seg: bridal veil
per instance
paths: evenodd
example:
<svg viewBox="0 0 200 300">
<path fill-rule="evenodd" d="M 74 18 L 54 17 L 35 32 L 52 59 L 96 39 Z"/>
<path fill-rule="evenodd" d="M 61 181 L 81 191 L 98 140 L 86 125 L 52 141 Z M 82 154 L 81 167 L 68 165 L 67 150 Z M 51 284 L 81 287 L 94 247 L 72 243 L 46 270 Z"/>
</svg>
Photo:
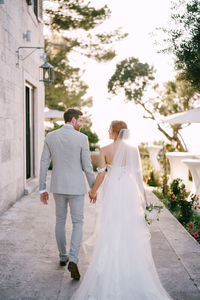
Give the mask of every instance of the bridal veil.
<svg viewBox="0 0 200 300">
<path fill-rule="evenodd" d="M 91 260 L 87 271 L 78 289 L 75 293 L 72 299 L 77 300 L 163 300 L 171 299 L 160 282 L 151 253 L 150 236 L 149 230 L 144 218 L 144 189 L 142 179 L 141 164 L 138 149 L 131 138 L 129 130 L 125 129 L 120 131 L 117 141 L 115 143 L 115 152 L 112 164 L 107 166 L 108 170 L 103 189 L 102 214 L 100 227 L 97 240 Z"/>
</svg>

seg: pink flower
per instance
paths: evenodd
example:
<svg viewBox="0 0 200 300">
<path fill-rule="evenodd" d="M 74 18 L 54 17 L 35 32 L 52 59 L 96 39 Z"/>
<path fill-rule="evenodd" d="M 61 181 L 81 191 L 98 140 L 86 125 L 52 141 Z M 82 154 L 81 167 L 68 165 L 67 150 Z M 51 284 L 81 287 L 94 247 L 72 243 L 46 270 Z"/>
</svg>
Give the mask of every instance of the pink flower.
<svg viewBox="0 0 200 300">
<path fill-rule="evenodd" d="M 172 202 L 174 202 L 175 201 L 172 197 Z"/>
<path fill-rule="evenodd" d="M 192 196 L 194 196 L 193 192 L 191 195 Z"/>
<path fill-rule="evenodd" d="M 186 189 L 184 189 L 183 188 L 182 193 L 186 193 Z"/>
<path fill-rule="evenodd" d="M 199 197 L 195 198 L 198 200 L 199 200 Z"/>
<path fill-rule="evenodd" d="M 198 232 L 196 232 L 192 235 L 196 238 L 198 237 Z"/>
<path fill-rule="evenodd" d="M 190 224 L 189 227 L 191 229 L 193 229 L 194 228 L 192 224 Z"/>
<path fill-rule="evenodd" d="M 173 193 L 172 198 L 175 198 L 175 194 L 174 195 Z"/>
<path fill-rule="evenodd" d="M 197 208 L 195 205 L 194 209 L 196 210 Z"/>
</svg>

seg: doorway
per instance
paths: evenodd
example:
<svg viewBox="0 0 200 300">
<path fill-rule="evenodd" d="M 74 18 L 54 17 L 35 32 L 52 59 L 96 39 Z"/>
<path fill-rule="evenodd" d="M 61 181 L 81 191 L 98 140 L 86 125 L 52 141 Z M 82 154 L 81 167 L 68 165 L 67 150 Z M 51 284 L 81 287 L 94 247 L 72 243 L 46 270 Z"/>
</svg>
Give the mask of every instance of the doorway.
<svg viewBox="0 0 200 300">
<path fill-rule="evenodd" d="M 34 177 L 35 173 L 35 166 L 34 159 L 35 153 L 34 148 L 35 150 L 34 135 L 34 91 L 33 87 L 27 84 L 25 86 L 25 112 L 26 132 L 26 178 L 27 180 Z"/>
</svg>

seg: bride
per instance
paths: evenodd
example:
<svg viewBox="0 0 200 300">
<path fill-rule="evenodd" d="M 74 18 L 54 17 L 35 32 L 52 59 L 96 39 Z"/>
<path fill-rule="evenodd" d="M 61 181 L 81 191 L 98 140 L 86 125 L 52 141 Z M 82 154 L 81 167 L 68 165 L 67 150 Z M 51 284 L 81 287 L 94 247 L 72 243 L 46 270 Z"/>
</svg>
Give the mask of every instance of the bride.
<svg viewBox="0 0 200 300">
<path fill-rule="evenodd" d="M 152 256 L 150 242 L 150 234 L 144 218 L 144 211 L 147 201 L 142 179 L 141 164 L 138 149 L 131 142 L 130 133 L 125 122 L 121 121 L 112 121 L 109 131 L 110 138 L 115 142 L 101 149 L 99 159 L 99 166 L 98 173 L 93 187 L 89 193 L 92 202 L 96 202 L 96 193 L 103 181 L 106 173 L 106 168 L 108 170 L 103 189 L 103 201 L 101 226 L 92 259 L 82 283 L 71 299 L 78 300 L 159 300 L 171 299 L 163 287 L 159 279 Z"/>
</svg>

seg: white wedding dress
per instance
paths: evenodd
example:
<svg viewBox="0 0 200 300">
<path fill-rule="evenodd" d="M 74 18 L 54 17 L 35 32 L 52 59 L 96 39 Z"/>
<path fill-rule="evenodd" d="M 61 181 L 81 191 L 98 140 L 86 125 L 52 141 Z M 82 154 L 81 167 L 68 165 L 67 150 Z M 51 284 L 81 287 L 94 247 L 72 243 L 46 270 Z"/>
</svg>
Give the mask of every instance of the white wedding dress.
<svg viewBox="0 0 200 300">
<path fill-rule="evenodd" d="M 144 209 L 143 186 L 141 174 L 141 168 L 139 156 L 137 148 L 131 146 L 122 138 L 118 142 L 112 165 L 109 165 L 103 189 L 103 201 L 101 223 L 97 241 L 92 258 L 87 271 L 78 289 L 71 299 L 78 300 L 159 300 L 171 299 L 163 287 L 159 279 L 152 256 L 151 250 L 149 229 L 144 218 Z"/>
</svg>

